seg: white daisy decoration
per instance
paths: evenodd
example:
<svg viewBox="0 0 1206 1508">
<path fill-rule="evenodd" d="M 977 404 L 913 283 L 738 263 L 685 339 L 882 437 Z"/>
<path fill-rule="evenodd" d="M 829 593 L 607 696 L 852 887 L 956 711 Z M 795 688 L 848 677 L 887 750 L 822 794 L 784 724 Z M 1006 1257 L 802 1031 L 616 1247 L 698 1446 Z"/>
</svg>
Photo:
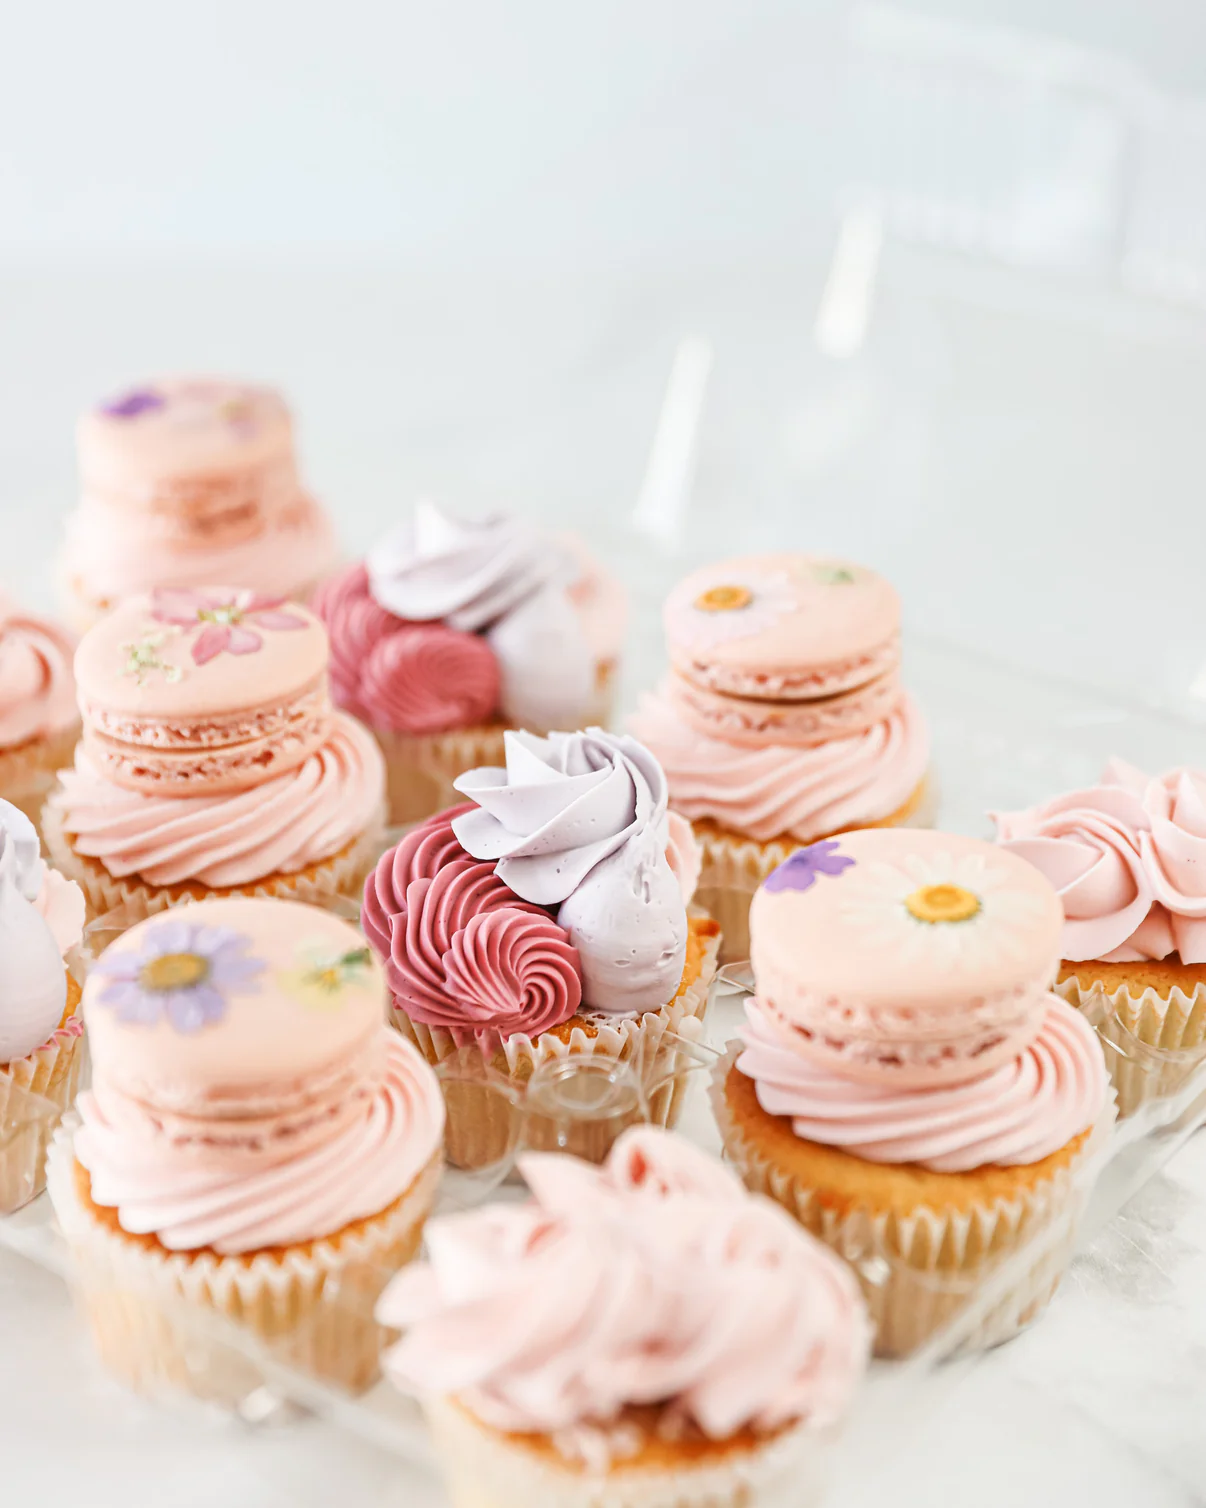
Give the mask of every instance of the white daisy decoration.
<svg viewBox="0 0 1206 1508">
<path fill-rule="evenodd" d="M 1008 869 L 979 854 L 954 855 L 939 852 L 927 857 L 913 853 L 898 862 L 878 861 L 858 865 L 846 882 L 842 894 L 841 919 L 860 933 L 869 946 L 897 950 L 903 963 L 935 963 L 952 968 L 975 968 L 1024 956 L 1036 925 L 1041 923 L 1047 911 L 1041 896 L 1020 886 Z"/>
<path fill-rule="evenodd" d="M 667 609 L 672 636 L 702 648 L 756 634 L 770 628 L 797 609 L 798 597 L 786 572 L 760 573 L 748 571 L 718 574 L 714 581 L 684 583 L 670 598 Z"/>
</svg>

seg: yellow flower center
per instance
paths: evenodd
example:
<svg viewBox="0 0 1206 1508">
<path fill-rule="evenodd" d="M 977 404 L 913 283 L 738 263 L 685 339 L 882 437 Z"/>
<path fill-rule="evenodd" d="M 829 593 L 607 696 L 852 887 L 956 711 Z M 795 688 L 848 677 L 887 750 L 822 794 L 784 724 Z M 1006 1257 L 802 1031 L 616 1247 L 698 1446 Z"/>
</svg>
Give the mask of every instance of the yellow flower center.
<svg viewBox="0 0 1206 1508">
<path fill-rule="evenodd" d="M 707 590 L 695 599 L 694 606 L 698 609 L 709 612 L 730 611 L 745 608 L 753 601 L 752 594 L 747 588 L 737 585 L 720 585 Z"/>
<path fill-rule="evenodd" d="M 977 915 L 981 908 L 981 902 L 973 892 L 954 884 L 939 884 L 922 887 L 905 897 L 904 904 L 909 913 L 918 920 L 927 923 L 955 923 L 968 920 Z"/>
<path fill-rule="evenodd" d="M 141 981 L 145 988 L 156 991 L 164 991 L 189 987 L 200 983 L 209 973 L 209 962 L 207 958 L 193 953 L 172 953 L 159 956 L 145 964 L 141 971 Z"/>
</svg>

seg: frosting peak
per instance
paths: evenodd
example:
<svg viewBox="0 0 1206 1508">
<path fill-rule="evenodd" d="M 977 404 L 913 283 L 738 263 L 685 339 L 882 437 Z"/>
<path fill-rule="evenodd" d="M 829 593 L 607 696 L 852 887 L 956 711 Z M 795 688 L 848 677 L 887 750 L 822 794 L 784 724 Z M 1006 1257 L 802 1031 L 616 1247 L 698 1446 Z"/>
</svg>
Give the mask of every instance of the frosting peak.
<svg viewBox="0 0 1206 1508">
<path fill-rule="evenodd" d="M 410 1393 L 456 1394 L 484 1421 L 499 1429 L 550 1432 L 582 1423 L 610 1423 L 626 1405 L 657 1404 L 678 1409 L 712 1438 L 726 1438 L 744 1426 L 770 1430 L 805 1418 L 820 1427 L 841 1417 L 867 1360 L 869 1324 L 850 1270 L 772 1203 L 747 1193 L 731 1172 L 668 1132 L 641 1127 L 623 1134 L 602 1169 L 561 1155 L 527 1156 L 520 1164 L 534 1196 L 526 1205 L 495 1206 L 434 1221 L 427 1228 L 429 1259 L 395 1278 L 377 1306 L 380 1320 L 407 1332 L 383 1360 L 391 1378 Z"/>
<path fill-rule="evenodd" d="M 593 728 L 584 732 L 552 734 L 545 738 L 510 730 L 505 736 L 506 769 L 484 768 L 468 772 L 454 784 L 478 805 L 453 819 L 453 831 L 464 849 L 477 860 L 494 861 L 497 878 L 523 899 L 542 906 L 559 905 L 558 919 L 581 957 L 584 1002 L 590 1007 L 615 1014 L 660 1008 L 675 993 L 685 959 L 687 925 L 682 890 L 666 855 L 668 841 L 666 780 L 655 758 L 634 739 Z"/>
<path fill-rule="evenodd" d="M 48 1041 L 61 1020 L 66 1004 L 66 980 L 60 946 L 37 904 L 46 871 L 37 853 L 37 837 L 25 816 L 7 802 L 0 803 L 0 1066 L 24 1057 Z"/>
</svg>

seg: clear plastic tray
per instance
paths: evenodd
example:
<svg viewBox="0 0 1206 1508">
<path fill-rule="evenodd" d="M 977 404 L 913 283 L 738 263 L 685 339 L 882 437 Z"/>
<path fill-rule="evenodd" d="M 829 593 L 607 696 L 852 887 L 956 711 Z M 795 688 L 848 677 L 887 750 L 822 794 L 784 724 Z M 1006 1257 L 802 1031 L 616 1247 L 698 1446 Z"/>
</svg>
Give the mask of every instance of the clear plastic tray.
<svg viewBox="0 0 1206 1508">
<path fill-rule="evenodd" d="M 1112 1030 L 1108 1021 L 1099 1022 L 1118 1083 L 1129 1073 L 1143 1087 L 1102 1146 L 1066 1220 L 1045 1226 L 1011 1259 L 976 1273 L 974 1283 L 951 1284 L 939 1273 L 910 1275 L 920 1288 L 930 1290 L 934 1320 L 906 1357 L 875 1362 L 838 1452 L 835 1468 L 846 1486 L 878 1471 L 909 1435 L 911 1424 L 985 1352 L 1032 1318 L 1074 1248 L 1082 1252 L 1125 1202 L 1206 1119 L 1206 1074 L 1201 1061 L 1175 1063 Z M 909 680 L 933 719 L 944 828 L 988 835 L 985 806 L 1019 806 L 1096 776 L 1107 757 L 1118 754 L 1154 771 L 1174 763 L 1206 764 L 1206 722 L 1190 709 L 1144 708 L 1079 687 L 1026 675 L 948 646 L 924 642 L 910 645 Z M 680 1132 L 718 1153 L 719 1137 L 709 1106 L 709 1081 L 739 1019 L 741 970 L 728 968 L 719 979 L 704 1031 L 662 1044 L 661 1079 L 643 1069 L 576 1072 L 561 1065 L 521 1095 L 468 1056 L 444 1065 L 445 1092 L 496 1096 L 504 1127 L 496 1156 L 485 1166 L 449 1171 L 437 1208 L 447 1210 L 522 1194 L 509 1173 L 522 1146 L 561 1146 L 599 1158 L 625 1124 L 667 1117 L 660 1107 L 672 1098 Z M 316 1375 L 317 1339 L 303 1331 L 270 1345 L 244 1327 L 180 1305 L 163 1319 L 173 1339 L 161 1368 L 143 1373 L 142 1384 L 166 1402 L 200 1396 L 247 1423 L 264 1423 L 303 1410 L 397 1458 L 400 1467 L 426 1473 L 432 1464 L 417 1410 L 381 1380 L 356 1394 Z M 0 1221 L 0 1241 L 71 1280 L 71 1262 L 44 1197 Z M 359 1280 L 329 1294 L 328 1322 L 342 1310 L 363 1324 L 385 1274 L 361 1274 Z M 126 1296 L 85 1289 L 78 1295 L 85 1312 L 120 1312 Z M 35 1104 L 24 1127 L 10 1114 L 0 1147 L 26 1134 L 45 1134 L 45 1117 Z M 89 929 L 88 946 L 94 954 L 123 922 L 116 916 Z M 869 1290 L 892 1279 L 874 1255 L 858 1271 Z M 352 917 L 355 904 L 337 901 L 336 908 Z"/>
</svg>

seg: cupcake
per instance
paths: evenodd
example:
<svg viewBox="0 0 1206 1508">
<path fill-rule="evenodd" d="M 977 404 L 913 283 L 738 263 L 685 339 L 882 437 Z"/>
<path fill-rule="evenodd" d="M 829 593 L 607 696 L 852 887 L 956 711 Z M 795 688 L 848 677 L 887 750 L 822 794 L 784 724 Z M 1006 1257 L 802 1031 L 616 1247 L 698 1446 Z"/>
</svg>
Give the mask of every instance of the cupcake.
<svg viewBox="0 0 1206 1508">
<path fill-rule="evenodd" d="M 26 816 L 10 802 L 0 801 L 0 1214 L 10 1212 L 42 1191 L 46 1148 L 60 1116 L 74 1100 L 81 1070 L 80 986 L 65 964 L 66 956 L 81 940 L 85 909 L 80 889 L 47 867 L 41 858 L 38 834 Z"/>
<path fill-rule="evenodd" d="M 925 721 L 900 681 L 900 608 L 896 593 L 884 579 L 859 565 L 805 555 L 782 554 L 738 559 L 696 571 L 672 590 L 663 612 L 671 670 L 656 692 L 645 697 L 631 728 L 660 759 L 669 781 L 671 805 L 693 822 L 704 855 L 699 899 L 722 925 L 724 959 L 748 958 L 748 914 L 751 897 L 761 882 L 794 849 L 854 828 L 925 825 L 933 818 L 927 788 L 929 737 Z"/>
<path fill-rule="evenodd" d="M 325 582 L 313 601 L 330 634 L 332 695 L 337 704 L 366 723 L 377 735 L 387 760 L 391 822 L 412 823 L 456 802 L 452 782 L 468 769 L 502 761 L 502 734 L 509 725 L 540 732 L 609 721 L 626 618 L 624 591 L 574 544 L 542 535 L 511 515 L 495 515 L 476 523 L 457 520 L 422 501 L 411 520 L 386 537 L 361 562 Z"/>
<path fill-rule="evenodd" d="M 1043 1310 L 1068 1261 L 1100 1138 L 1114 1115 L 1100 1043 L 1081 1015 L 1048 989 L 1057 961 L 1063 914 L 1053 889 L 1032 865 L 987 843 L 946 834 L 867 830 L 799 850 L 774 871 L 754 897 L 750 918 L 756 995 L 747 1003 L 742 1050 L 731 1051 L 715 1076 L 714 1105 L 727 1152 L 750 1188 L 769 1194 L 857 1268 L 871 1306 L 879 1355 L 906 1355 L 958 1312 L 1006 1259 L 1015 1258 L 1014 1279 L 968 1339 L 985 1346 L 1003 1339 Z"/>
<path fill-rule="evenodd" d="M 674 1054 L 660 1051 L 663 1039 L 704 1014 L 718 946 L 716 923 L 689 912 L 683 882 L 692 880 L 689 833 L 681 829 L 671 846 L 665 781 L 657 762 L 634 738 L 592 730 L 541 736 L 509 731 L 504 736 L 506 767 L 476 769 L 455 782 L 471 802 L 429 818 L 383 855 L 365 886 L 361 923 L 371 946 L 384 964 L 396 1025 L 434 1065 L 471 1046 L 502 1079 L 522 1088 L 541 1064 L 568 1058 L 630 1063 L 652 1099 L 646 1109 L 668 1123 L 678 1111 L 678 1095 L 654 1093 Z M 468 1168 L 495 1161 L 506 1148 L 509 1131 L 487 1112 L 497 1099 L 459 1096 L 449 1106 L 449 1159 Z"/>
<path fill-rule="evenodd" d="M 200 591 L 163 591 L 127 600 L 83 636 L 74 664 L 84 728 L 73 768 L 63 771 L 44 811 L 44 835 L 56 865 L 82 888 L 95 915 L 126 906 L 134 919 L 174 904 L 221 895 L 250 894 L 319 902 L 339 893 L 356 894 L 381 848 L 385 769 L 368 731 L 330 705 L 327 684 L 328 638 L 319 620 L 305 608 L 231 588 Z"/>
<path fill-rule="evenodd" d="M 532 1198 L 432 1221 L 426 1259 L 392 1281 L 377 1306 L 381 1322 L 404 1333 L 382 1360 L 388 1379 L 422 1402 L 454 1504 L 486 1508 L 752 1508 L 773 1502 L 812 1504 L 823 1489 L 824 1446 L 841 1423 L 866 1366 L 869 1328 L 860 1296 L 845 1267 L 768 1201 L 747 1195 L 728 1169 L 668 1132 L 643 1127 L 625 1132 L 602 1169 L 558 1154 L 529 1154 L 520 1161 Z"/>
<path fill-rule="evenodd" d="M 1145 1103 L 1177 1093 L 1206 1058 L 1206 773 L 1178 767 L 1154 779 L 1117 759 L 1108 764 L 1099 785 L 1065 794 L 1027 811 L 994 814 L 1000 845 L 1036 866 L 1057 889 L 1065 912 L 1057 993 L 1089 1014 L 1110 1046 L 1108 1055 L 1122 1117 L 1131 1115 Z"/>
<path fill-rule="evenodd" d="M 18 806 L 36 824 L 39 820 L 42 805 L 53 783 L 55 772 L 69 762 L 80 730 L 71 663 L 74 643 L 64 631 L 48 621 L 24 613 L 0 593 L 0 798 Z"/>
<path fill-rule="evenodd" d="M 195 588 L 216 580 L 275 596 L 302 598 L 329 567 L 336 546 L 327 517 L 304 489 L 297 474 L 290 415 L 280 396 L 268 389 L 222 381 L 183 378 L 157 381 L 119 395 L 82 416 L 77 435 L 82 497 L 69 519 L 59 569 L 61 591 L 71 620 L 84 630 L 121 598 L 158 587 Z"/>
<path fill-rule="evenodd" d="M 284 901 L 235 899 L 200 903 L 141 923 L 115 941 L 92 968 L 83 993 L 94 1067 L 91 1085 L 52 1143 L 48 1172 L 51 1199 L 70 1252 L 80 1300 L 105 1365 L 139 1389 L 171 1385 L 209 1396 L 236 1398 L 249 1384 L 214 1319 L 239 1322 L 291 1363 L 353 1390 L 376 1377 L 380 1335 L 371 1314 L 386 1277 L 414 1256 L 439 1179 L 443 1112 L 436 1078 L 411 1047 L 383 1025 L 383 978 L 358 932 L 329 912 Z"/>
</svg>

